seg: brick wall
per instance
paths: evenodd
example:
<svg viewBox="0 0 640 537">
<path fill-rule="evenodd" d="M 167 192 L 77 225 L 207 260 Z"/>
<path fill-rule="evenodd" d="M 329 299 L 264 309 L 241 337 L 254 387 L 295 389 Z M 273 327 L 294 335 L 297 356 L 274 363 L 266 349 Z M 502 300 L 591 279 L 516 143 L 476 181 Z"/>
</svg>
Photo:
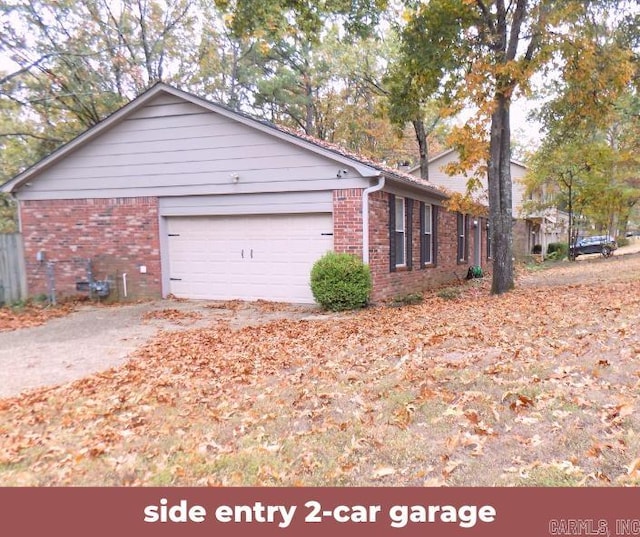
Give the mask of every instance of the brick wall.
<svg viewBox="0 0 640 537">
<path fill-rule="evenodd" d="M 361 258 L 363 245 L 362 240 L 362 231 L 363 227 L 362 216 L 362 189 L 344 189 L 334 191 L 333 195 L 334 241 L 334 251 L 343 253 L 346 252 L 357 256 Z"/>
<path fill-rule="evenodd" d="M 412 219 L 412 270 L 400 267 L 394 272 L 390 272 L 389 259 L 390 250 L 389 233 L 389 194 L 384 192 L 373 192 L 369 200 L 370 236 L 369 260 L 374 285 L 373 302 L 382 301 L 428 289 L 465 278 L 469 267 L 473 262 L 474 240 L 473 228 L 469 233 L 469 261 L 460 265 L 457 260 L 457 222 L 455 213 L 451 213 L 442 208 L 438 212 L 437 253 L 437 262 L 435 266 L 420 267 L 420 226 L 419 203 L 415 201 Z M 362 190 L 344 190 L 336 192 L 334 199 L 334 249 L 339 252 L 347 251 L 361 257 L 362 243 L 359 236 L 362 229 L 361 206 Z M 481 264 L 486 271 L 487 266 L 486 251 L 486 227 L 482 232 Z"/>
<path fill-rule="evenodd" d="M 87 281 L 87 260 L 91 258 L 94 280 L 110 280 L 111 287 L 110 300 L 124 300 L 123 272 L 127 274 L 127 298 L 161 297 L 161 277 L 158 220 L 158 199 L 153 197 L 130 198 L 29 201 L 21 201 L 21 223 L 25 250 L 28 292 L 30 296 L 49 293 L 50 280 L 47 274 L 47 264 L 52 261 L 56 293 L 57 297 L 87 294 L 76 290 L 76 281 Z M 39 250 L 44 252 L 45 262 L 38 262 L 36 257 Z M 142 264 L 148 271 L 144 274 L 139 271 Z"/>
</svg>

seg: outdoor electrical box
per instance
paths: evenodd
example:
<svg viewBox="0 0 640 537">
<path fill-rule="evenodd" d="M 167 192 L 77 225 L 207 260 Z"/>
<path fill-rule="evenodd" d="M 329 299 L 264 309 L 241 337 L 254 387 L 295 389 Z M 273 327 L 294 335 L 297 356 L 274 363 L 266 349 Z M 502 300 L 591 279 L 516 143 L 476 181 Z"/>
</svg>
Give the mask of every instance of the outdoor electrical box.
<svg viewBox="0 0 640 537">
<path fill-rule="evenodd" d="M 40 263 L 44 262 L 45 260 L 45 254 L 44 250 L 39 250 L 36 254 L 36 261 Z"/>
<path fill-rule="evenodd" d="M 87 281 L 76 281 L 76 291 L 88 291 L 91 298 L 95 297 L 104 298 L 110 294 L 110 282 L 107 280 L 95 280 L 93 276 L 93 271 L 91 259 L 88 259 L 86 267 L 87 273 Z"/>
</svg>

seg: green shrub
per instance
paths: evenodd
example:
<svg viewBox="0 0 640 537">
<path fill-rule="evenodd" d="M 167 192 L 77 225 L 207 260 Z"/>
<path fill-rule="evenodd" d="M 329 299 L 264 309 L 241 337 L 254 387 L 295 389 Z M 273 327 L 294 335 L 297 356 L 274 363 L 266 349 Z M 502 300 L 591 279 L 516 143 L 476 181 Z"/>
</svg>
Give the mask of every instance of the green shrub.
<svg viewBox="0 0 640 537">
<path fill-rule="evenodd" d="M 561 242 L 557 242 L 553 243 L 549 243 L 547 247 L 547 252 L 546 259 L 562 259 L 568 255 L 568 244 Z"/>
<path fill-rule="evenodd" d="M 368 304 L 372 289 L 372 281 L 369 267 L 362 262 L 358 257 L 345 253 L 328 252 L 314 264 L 311 273 L 311 288 L 314 299 L 324 308 L 333 311 L 338 311 L 362 308 Z"/>
</svg>

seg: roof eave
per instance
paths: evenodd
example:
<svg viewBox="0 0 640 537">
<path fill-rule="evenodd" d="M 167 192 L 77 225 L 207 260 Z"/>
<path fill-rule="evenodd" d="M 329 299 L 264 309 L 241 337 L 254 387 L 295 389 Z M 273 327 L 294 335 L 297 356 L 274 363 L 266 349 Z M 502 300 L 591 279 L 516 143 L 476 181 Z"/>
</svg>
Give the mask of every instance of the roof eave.
<svg viewBox="0 0 640 537">
<path fill-rule="evenodd" d="M 404 175 L 393 173 L 389 171 L 383 171 L 380 175 L 384 176 L 387 179 L 403 185 L 408 186 L 426 193 L 438 199 L 443 200 L 449 199 L 449 195 L 435 185 L 428 184 L 422 180 Z"/>
</svg>

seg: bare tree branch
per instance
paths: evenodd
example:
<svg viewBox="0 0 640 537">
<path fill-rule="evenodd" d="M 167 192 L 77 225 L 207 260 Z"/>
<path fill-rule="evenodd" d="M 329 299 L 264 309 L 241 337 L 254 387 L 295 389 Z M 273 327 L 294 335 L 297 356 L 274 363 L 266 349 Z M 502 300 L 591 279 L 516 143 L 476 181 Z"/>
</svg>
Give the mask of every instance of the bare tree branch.
<svg viewBox="0 0 640 537">
<path fill-rule="evenodd" d="M 55 54 L 46 54 L 41 56 L 38 60 L 34 61 L 18 70 L 5 76 L 2 78 L 0 78 L 0 86 L 19 76 L 29 71 L 33 68 L 39 66 L 40 62 L 41 63 Z"/>
<path fill-rule="evenodd" d="M 507 62 L 515 59 L 519 42 L 521 38 L 520 34 L 522 26 L 526 13 L 527 0 L 517 0 L 512 22 L 511 27 L 511 32 L 509 37 L 509 41 L 506 53 Z"/>
<path fill-rule="evenodd" d="M 58 138 L 50 137 L 36 134 L 28 132 L 8 132 L 4 133 L 0 133 L 0 138 L 16 137 L 29 138 L 50 142 L 62 143 L 65 141 Z"/>
</svg>

